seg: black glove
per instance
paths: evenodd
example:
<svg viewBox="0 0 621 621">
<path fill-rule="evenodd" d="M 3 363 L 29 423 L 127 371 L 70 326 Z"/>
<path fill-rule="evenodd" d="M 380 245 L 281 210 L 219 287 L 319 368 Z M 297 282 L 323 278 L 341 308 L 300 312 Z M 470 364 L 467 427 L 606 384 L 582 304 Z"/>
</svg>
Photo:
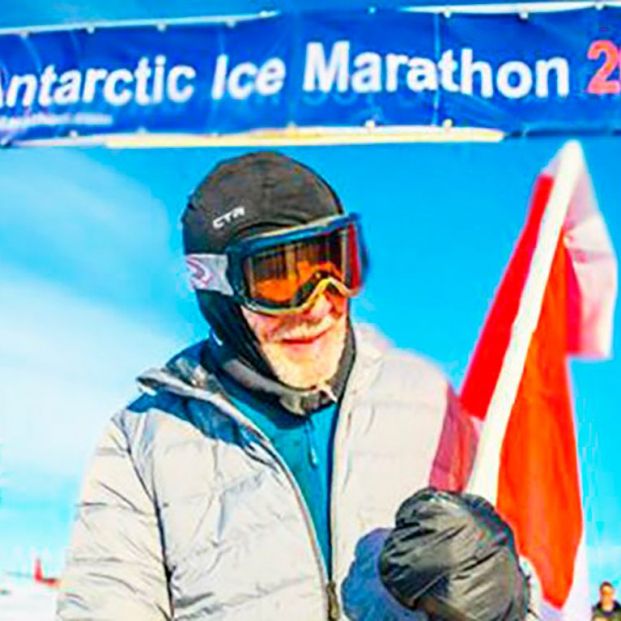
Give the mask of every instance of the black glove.
<svg viewBox="0 0 621 621">
<path fill-rule="evenodd" d="M 529 602 L 529 584 L 520 567 L 511 529 L 498 515 L 491 504 L 478 496 L 439 491 L 428 487 L 416 493 L 402 504 L 397 513 L 395 527 L 386 540 L 379 559 L 379 569 L 382 582 L 400 603 L 411 610 L 424 610 L 433 618 L 448 621 L 522 621 L 527 618 Z"/>
</svg>

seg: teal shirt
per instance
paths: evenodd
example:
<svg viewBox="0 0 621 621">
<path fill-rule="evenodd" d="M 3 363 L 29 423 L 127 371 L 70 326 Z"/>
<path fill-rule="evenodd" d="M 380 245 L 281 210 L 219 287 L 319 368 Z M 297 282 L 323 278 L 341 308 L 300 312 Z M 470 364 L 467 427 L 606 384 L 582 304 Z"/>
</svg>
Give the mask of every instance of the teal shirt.
<svg viewBox="0 0 621 621">
<path fill-rule="evenodd" d="M 328 576 L 331 576 L 330 507 L 334 435 L 339 407 L 335 404 L 329 405 L 307 416 L 297 416 L 282 409 L 259 402 L 237 386 L 232 395 L 235 405 L 267 436 L 294 476 L 303 496 L 312 519 Z"/>
</svg>

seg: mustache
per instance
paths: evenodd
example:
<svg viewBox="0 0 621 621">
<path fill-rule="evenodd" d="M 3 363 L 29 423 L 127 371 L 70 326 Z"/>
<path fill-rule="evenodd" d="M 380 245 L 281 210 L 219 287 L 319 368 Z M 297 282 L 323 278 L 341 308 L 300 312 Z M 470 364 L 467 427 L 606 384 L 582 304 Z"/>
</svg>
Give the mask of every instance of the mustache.
<svg viewBox="0 0 621 621">
<path fill-rule="evenodd" d="M 316 337 L 326 332 L 337 324 L 341 318 L 328 314 L 318 321 L 310 321 L 300 323 L 296 321 L 294 325 L 287 325 L 281 326 L 270 335 L 271 339 L 278 341 L 309 339 Z"/>
</svg>

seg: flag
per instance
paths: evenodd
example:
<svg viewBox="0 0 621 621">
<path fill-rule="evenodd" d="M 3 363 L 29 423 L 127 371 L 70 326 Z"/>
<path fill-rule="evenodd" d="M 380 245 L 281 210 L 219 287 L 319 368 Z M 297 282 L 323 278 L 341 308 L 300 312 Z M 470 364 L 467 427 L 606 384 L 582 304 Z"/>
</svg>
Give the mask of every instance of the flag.
<svg viewBox="0 0 621 621">
<path fill-rule="evenodd" d="M 464 409 L 481 421 L 482 433 L 468 490 L 490 499 L 514 531 L 518 551 L 534 568 L 543 596 L 542 618 L 582 621 L 590 617 L 579 471 L 567 356 L 605 357 L 610 354 L 617 281 L 616 260 L 603 218 L 597 208 L 585 162 L 578 142 L 567 143 L 536 180 L 527 219 L 492 305 L 470 363 L 460 395 Z"/>
</svg>

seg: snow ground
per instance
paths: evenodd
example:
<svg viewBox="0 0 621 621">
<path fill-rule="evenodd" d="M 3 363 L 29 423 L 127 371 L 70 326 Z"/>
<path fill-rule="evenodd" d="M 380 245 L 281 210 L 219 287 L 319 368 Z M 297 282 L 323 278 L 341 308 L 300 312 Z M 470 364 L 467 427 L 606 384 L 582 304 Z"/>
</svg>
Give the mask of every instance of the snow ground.
<svg viewBox="0 0 621 621">
<path fill-rule="evenodd" d="M 19 579 L 4 579 L 0 577 L 0 621 L 53 621 L 55 614 L 56 591 L 47 586 Z"/>
</svg>

